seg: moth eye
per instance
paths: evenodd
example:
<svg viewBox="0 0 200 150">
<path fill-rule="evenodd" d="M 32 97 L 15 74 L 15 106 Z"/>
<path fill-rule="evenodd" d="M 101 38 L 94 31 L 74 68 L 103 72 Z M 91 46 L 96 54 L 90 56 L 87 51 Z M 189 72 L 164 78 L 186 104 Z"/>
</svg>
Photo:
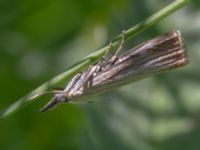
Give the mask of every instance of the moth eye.
<svg viewBox="0 0 200 150">
<path fill-rule="evenodd" d="M 66 99 L 63 95 L 60 99 L 60 101 L 65 102 Z"/>
<path fill-rule="evenodd" d="M 58 101 L 62 102 L 66 102 L 67 98 L 62 94 L 56 94 L 56 96 L 58 100 Z"/>
</svg>

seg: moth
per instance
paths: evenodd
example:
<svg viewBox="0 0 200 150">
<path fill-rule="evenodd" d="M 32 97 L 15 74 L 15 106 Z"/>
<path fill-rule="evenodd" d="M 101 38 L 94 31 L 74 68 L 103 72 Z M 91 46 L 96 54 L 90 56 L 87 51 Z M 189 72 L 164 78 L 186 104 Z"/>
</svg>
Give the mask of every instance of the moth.
<svg viewBox="0 0 200 150">
<path fill-rule="evenodd" d="M 164 34 L 160 36 L 145 42 L 129 50 L 123 54 L 119 55 L 120 50 L 121 51 L 124 42 L 124 38 L 122 35 L 122 42 L 115 54 L 108 60 L 105 60 L 106 56 L 104 57 L 94 64 L 90 66 L 82 72 L 78 73 L 71 79 L 66 87 L 62 90 L 56 91 L 53 97 L 40 111 L 44 112 L 52 108 L 60 103 L 79 103 L 83 101 L 83 99 L 87 99 L 93 96 L 104 93 L 106 92 L 141 79 L 160 73 L 174 69 L 184 66 L 189 63 L 189 61 L 185 47 L 185 45 L 182 37 L 180 31 L 176 30 Z"/>
</svg>

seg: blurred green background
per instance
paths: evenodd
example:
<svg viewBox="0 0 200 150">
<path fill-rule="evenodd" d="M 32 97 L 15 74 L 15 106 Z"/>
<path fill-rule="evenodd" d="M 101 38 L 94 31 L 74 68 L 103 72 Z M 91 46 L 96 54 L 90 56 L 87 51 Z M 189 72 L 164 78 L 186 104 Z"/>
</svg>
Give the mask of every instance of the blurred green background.
<svg viewBox="0 0 200 150">
<path fill-rule="evenodd" d="M 190 4 L 165 19 L 125 44 L 127 47 L 131 47 L 141 42 L 173 29 L 180 29 L 184 37 L 190 58 L 190 64 L 186 67 L 143 80 L 116 90 L 105 95 L 94 98 L 94 103 L 82 105 L 62 105 L 53 110 L 46 113 L 39 113 L 38 109 L 44 105 L 51 96 L 46 96 L 26 107 L 17 113 L 4 120 L 0 120 L 0 150 L 87 150 L 91 149 L 96 150 L 125 150 L 135 149 L 138 150 L 173 150 L 177 149 L 188 150 L 200 150 L 200 73 L 199 69 L 200 59 L 200 0 L 193 0 Z M 61 0 L 54 1 L 52 0 L 0 0 L 0 109 L 3 109 L 54 76 L 64 71 L 69 67 L 120 33 L 123 29 L 127 29 L 172 2 L 172 0 L 165 1 L 159 0 Z"/>
</svg>

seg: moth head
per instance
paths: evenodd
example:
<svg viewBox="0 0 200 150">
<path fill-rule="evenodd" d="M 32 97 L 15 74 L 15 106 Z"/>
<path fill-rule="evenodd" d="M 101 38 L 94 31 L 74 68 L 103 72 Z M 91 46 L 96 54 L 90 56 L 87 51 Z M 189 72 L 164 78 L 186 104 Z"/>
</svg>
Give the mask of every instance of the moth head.
<svg viewBox="0 0 200 150">
<path fill-rule="evenodd" d="M 48 111 L 48 110 L 53 108 L 59 104 L 60 103 L 64 103 L 68 102 L 68 99 L 65 93 L 61 92 L 57 92 L 53 97 L 44 107 L 40 109 L 40 112 L 44 112 Z"/>
</svg>

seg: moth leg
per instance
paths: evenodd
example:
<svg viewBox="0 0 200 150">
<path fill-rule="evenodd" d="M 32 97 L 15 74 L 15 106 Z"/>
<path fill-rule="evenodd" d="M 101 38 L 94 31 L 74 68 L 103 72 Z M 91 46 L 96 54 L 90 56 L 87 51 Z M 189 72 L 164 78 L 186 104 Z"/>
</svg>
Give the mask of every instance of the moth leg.
<svg viewBox="0 0 200 150">
<path fill-rule="evenodd" d="M 109 53 L 113 48 L 113 44 L 111 40 L 108 45 L 108 48 L 105 50 L 105 54 L 104 55 L 98 63 L 101 62 L 101 64 L 107 64 L 109 63 L 109 61 L 107 57 Z M 104 63 L 102 63 L 102 62 L 103 62 Z"/>
<path fill-rule="evenodd" d="M 112 55 L 110 62 L 112 66 L 116 61 L 118 59 L 118 55 L 119 53 L 123 48 L 125 41 L 125 30 L 122 31 L 122 35 L 121 38 L 122 36 L 121 42 L 118 48 L 113 56 Z"/>
<path fill-rule="evenodd" d="M 97 73 L 103 71 L 105 67 L 109 62 L 110 61 L 106 60 L 105 56 L 103 56 L 100 61 L 95 64 L 94 66 L 96 66 L 95 70 L 93 70 L 93 76 L 96 76 Z"/>
<path fill-rule="evenodd" d="M 104 55 L 104 58 L 113 48 L 113 44 L 111 40 L 108 45 L 108 47 Z"/>
<path fill-rule="evenodd" d="M 96 69 L 96 73 L 95 71 L 92 76 L 89 77 L 86 83 L 82 86 L 83 90 L 83 91 L 92 86 L 93 82 L 93 79 L 96 74 L 97 73 L 98 73 L 101 68 L 101 66 L 98 66 L 100 67 Z"/>
<path fill-rule="evenodd" d="M 94 75 L 97 75 L 95 74 L 101 71 L 104 70 L 104 69 L 110 62 L 108 55 L 108 54 L 113 48 L 113 44 L 110 40 L 108 48 L 106 50 L 104 56 L 94 65 L 98 65 L 98 66 L 95 72 L 94 71 Z"/>
<path fill-rule="evenodd" d="M 77 73 L 69 82 L 65 89 L 64 88 L 64 92 L 68 93 L 78 81 L 81 77 L 82 75 L 82 73 Z"/>
<path fill-rule="evenodd" d="M 119 53 L 123 48 L 125 41 L 125 30 L 123 30 L 122 33 L 121 39 L 122 37 L 121 42 L 119 46 L 114 55 L 114 56 L 118 56 Z"/>
<path fill-rule="evenodd" d="M 88 81 L 94 74 L 98 69 L 99 71 L 99 67 L 98 63 L 95 65 L 91 66 L 83 73 L 79 79 L 75 84 L 72 89 L 71 89 L 69 93 L 69 97 L 76 91 L 78 90 L 85 85 Z"/>
</svg>

